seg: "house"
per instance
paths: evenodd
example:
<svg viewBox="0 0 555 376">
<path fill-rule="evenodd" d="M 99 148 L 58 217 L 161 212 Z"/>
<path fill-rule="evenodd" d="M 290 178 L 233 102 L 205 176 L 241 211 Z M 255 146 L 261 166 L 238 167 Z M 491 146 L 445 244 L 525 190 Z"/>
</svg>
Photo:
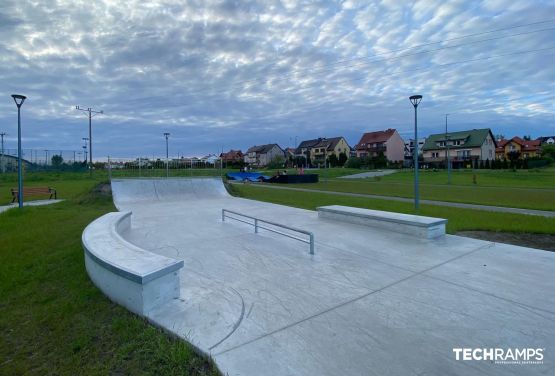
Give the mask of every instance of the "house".
<svg viewBox="0 0 555 376">
<path fill-rule="evenodd" d="M 424 162 L 433 165 L 446 164 L 447 150 L 449 154 L 449 158 L 453 167 L 470 167 L 474 164 L 480 161 L 491 160 L 495 159 L 496 142 L 490 128 L 435 134 L 428 137 L 423 147 L 423 156 Z"/>
<path fill-rule="evenodd" d="M 404 142 L 404 156 L 406 160 L 408 159 L 412 160 L 413 157 L 415 144 L 414 139 L 410 139 Z M 418 145 L 419 155 L 422 155 L 422 150 L 425 143 L 426 138 L 419 138 L 418 141 Z"/>
<path fill-rule="evenodd" d="M 515 159 L 522 159 L 534 157 L 538 156 L 540 152 L 541 141 L 540 139 L 534 140 L 525 140 L 517 136 L 509 140 L 505 139 L 497 140 L 496 157 L 498 159 L 504 160 Z M 510 153 L 514 153 L 517 158 L 510 158 Z"/>
<path fill-rule="evenodd" d="M 249 148 L 244 156 L 244 163 L 254 166 L 261 167 L 268 165 L 271 161 L 277 157 L 285 158 L 285 154 L 283 150 L 279 145 L 275 144 L 269 144 L 265 145 L 260 145 Z"/>
<path fill-rule="evenodd" d="M 244 155 L 241 150 L 235 150 L 231 149 L 229 152 L 223 153 L 220 154 L 220 158 L 227 164 L 233 164 L 242 163 L 244 159 Z"/>
<path fill-rule="evenodd" d="M 555 136 L 543 136 L 545 137 L 540 137 L 536 140 L 539 140 L 541 145 L 551 145 L 555 144 Z"/>
<path fill-rule="evenodd" d="M 220 160 L 220 157 L 214 154 L 210 154 L 206 156 L 205 156 L 199 159 L 203 162 L 213 165 L 218 161 Z"/>
<path fill-rule="evenodd" d="M 295 156 L 298 157 L 304 158 L 307 164 L 316 165 L 325 164 L 325 162 L 331 155 L 335 155 L 338 160 L 343 152 L 348 159 L 351 149 L 344 137 L 333 137 L 331 138 L 321 138 L 303 141 L 299 145 L 295 151 Z"/>
<path fill-rule="evenodd" d="M 382 152 L 389 162 L 393 162 L 404 161 L 405 152 L 404 154 L 405 144 L 396 129 L 387 129 L 387 130 L 365 133 L 364 133 L 359 142 L 355 147 L 357 157 L 378 157 Z"/>
</svg>

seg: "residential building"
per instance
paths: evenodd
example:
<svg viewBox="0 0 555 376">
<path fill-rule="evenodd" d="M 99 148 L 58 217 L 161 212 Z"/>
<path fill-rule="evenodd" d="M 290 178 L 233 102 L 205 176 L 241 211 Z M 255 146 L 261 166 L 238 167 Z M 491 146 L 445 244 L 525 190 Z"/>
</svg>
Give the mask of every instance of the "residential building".
<svg viewBox="0 0 555 376">
<path fill-rule="evenodd" d="M 359 142 L 355 147 L 357 157 L 378 157 L 382 152 L 389 162 L 398 162 L 404 160 L 405 152 L 404 153 L 405 144 L 396 129 L 387 129 L 387 130 L 365 133 L 364 133 Z"/>
<path fill-rule="evenodd" d="M 412 160 L 414 152 L 415 144 L 414 139 L 408 139 L 410 140 L 404 142 L 404 155 L 405 159 L 409 159 Z M 418 141 L 418 145 L 419 155 L 422 155 L 422 150 L 426 140 L 426 138 L 419 138 Z"/>
<path fill-rule="evenodd" d="M 541 145 L 551 145 L 555 144 L 555 136 L 543 136 L 545 137 L 540 137 L 536 140 L 539 140 Z"/>
<path fill-rule="evenodd" d="M 210 154 L 206 156 L 205 156 L 199 159 L 202 161 L 209 164 L 215 164 L 220 159 L 219 156 L 218 156 L 214 154 Z"/>
<path fill-rule="evenodd" d="M 428 137 L 423 147 L 423 158 L 425 163 L 432 164 L 440 164 L 445 165 L 446 161 L 446 150 L 449 149 L 449 158 L 453 167 L 472 167 L 474 163 L 487 160 L 491 160 L 495 159 L 496 142 L 490 128 L 484 129 L 476 129 L 464 131 L 435 134 Z"/>
<path fill-rule="evenodd" d="M 332 155 L 334 155 L 339 159 L 341 153 L 344 153 L 348 159 L 351 149 L 344 137 L 333 137 L 329 138 L 321 138 L 303 141 L 299 145 L 295 151 L 295 157 L 303 157 L 307 162 L 309 161 L 311 165 L 323 165 L 328 158 Z"/>
<path fill-rule="evenodd" d="M 231 149 L 230 151 L 225 153 L 221 153 L 220 156 L 221 157 L 223 162 L 227 164 L 231 164 L 242 163 L 244 159 L 244 155 L 241 150 L 235 150 Z"/>
<path fill-rule="evenodd" d="M 503 139 L 497 141 L 496 154 L 496 159 L 504 159 L 508 160 L 513 159 L 524 159 L 538 156 L 540 153 L 541 139 L 533 140 L 525 140 L 517 136 L 509 140 Z M 513 153 L 516 157 L 511 158 L 509 153 Z"/>
<path fill-rule="evenodd" d="M 244 156 L 244 162 L 247 164 L 258 167 L 262 167 L 268 165 L 274 158 L 279 157 L 285 158 L 285 154 L 283 150 L 279 145 L 275 144 L 269 144 L 265 145 L 260 145 L 249 148 Z"/>
</svg>

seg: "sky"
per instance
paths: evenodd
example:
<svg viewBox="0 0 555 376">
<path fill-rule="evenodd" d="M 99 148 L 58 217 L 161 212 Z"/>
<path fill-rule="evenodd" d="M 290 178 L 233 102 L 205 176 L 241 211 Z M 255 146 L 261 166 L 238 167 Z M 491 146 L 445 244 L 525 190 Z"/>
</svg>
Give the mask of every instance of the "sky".
<svg viewBox="0 0 555 376">
<path fill-rule="evenodd" d="M 424 96 L 418 108 L 419 136 L 444 132 L 446 113 L 450 131 L 487 127 L 507 137 L 529 135 L 535 137 L 555 134 L 555 2 L 530 0 L 322 1 L 212 1 L 129 1 L 1 0 L 0 5 L 0 132 L 6 132 L 5 147 L 12 149 L 17 145 L 17 109 L 10 95 L 19 93 L 28 97 L 22 107 L 23 149 L 80 150 L 89 128 L 86 113 L 74 109 L 78 105 L 105 112 L 93 118 L 93 149 L 95 159 L 106 157 L 164 156 L 165 150 L 164 132 L 169 132 L 169 151 L 172 156 L 198 156 L 273 142 L 288 148 L 304 139 L 344 136 L 353 147 L 364 132 L 396 128 L 405 140 L 414 136 L 414 109 L 407 98 L 415 93 Z"/>
</svg>

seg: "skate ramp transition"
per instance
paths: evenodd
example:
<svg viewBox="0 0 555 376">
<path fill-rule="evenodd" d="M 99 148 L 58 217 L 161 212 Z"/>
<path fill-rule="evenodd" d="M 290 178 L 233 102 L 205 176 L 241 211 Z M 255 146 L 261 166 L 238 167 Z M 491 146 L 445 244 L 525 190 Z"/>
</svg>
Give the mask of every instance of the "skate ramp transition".
<svg viewBox="0 0 555 376">
<path fill-rule="evenodd" d="M 548 375 L 555 367 L 555 358 L 548 356 L 539 364 L 506 365 L 487 360 L 465 361 L 456 359 L 453 348 L 547 349 L 555 349 L 555 253 L 450 235 L 422 236 L 421 226 L 445 226 L 441 219 L 401 215 L 364 209 L 330 206 L 314 211 L 229 196 L 220 178 L 112 179 L 113 201 L 120 211 L 97 218 L 82 233 L 87 271 L 93 283 L 112 300 L 183 339 L 211 357 L 224 374 L 250 376 L 412 375 Z M 236 221 L 222 221 L 222 208 L 312 232 L 315 240 L 315 255 L 309 254 L 305 243 L 263 230 L 256 233 L 252 226 Z M 412 235 L 399 231 L 404 222 L 417 226 Z"/>
<path fill-rule="evenodd" d="M 124 204 L 157 202 L 174 202 L 192 200 L 230 197 L 225 188 L 220 178 L 169 178 L 167 179 L 112 179 L 111 184 L 112 192 L 114 203 L 119 211 Z"/>
</svg>

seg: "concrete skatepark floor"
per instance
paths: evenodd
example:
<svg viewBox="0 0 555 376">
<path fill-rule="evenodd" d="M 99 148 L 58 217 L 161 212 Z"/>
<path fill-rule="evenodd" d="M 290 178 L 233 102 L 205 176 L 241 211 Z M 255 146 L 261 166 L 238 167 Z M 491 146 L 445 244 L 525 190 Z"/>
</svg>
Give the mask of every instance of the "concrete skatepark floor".
<svg viewBox="0 0 555 376">
<path fill-rule="evenodd" d="M 150 320 L 185 339 L 212 356 L 225 375 L 442 375 L 449 374 L 462 375 L 483 374 L 494 375 L 547 375 L 554 370 L 555 328 L 555 253 L 449 235 L 433 240 L 426 240 L 369 227 L 318 219 L 317 212 L 231 197 L 218 179 L 118 179 L 112 181 L 114 200 L 118 210 L 132 210 L 132 229 L 122 235 L 129 241 L 152 252 L 184 261 L 181 277 L 181 297 L 148 314 Z M 452 348 L 545 348 L 543 365 L 501 365 L 486 361 L 456 361 Z M 315 256 L 308 255 L 308 245 L 264 231 L 254 235 L 252 227 L 235 221 L 221 222 L 222 207 L 313 232 L 316 239 Z"/>
</svg>

